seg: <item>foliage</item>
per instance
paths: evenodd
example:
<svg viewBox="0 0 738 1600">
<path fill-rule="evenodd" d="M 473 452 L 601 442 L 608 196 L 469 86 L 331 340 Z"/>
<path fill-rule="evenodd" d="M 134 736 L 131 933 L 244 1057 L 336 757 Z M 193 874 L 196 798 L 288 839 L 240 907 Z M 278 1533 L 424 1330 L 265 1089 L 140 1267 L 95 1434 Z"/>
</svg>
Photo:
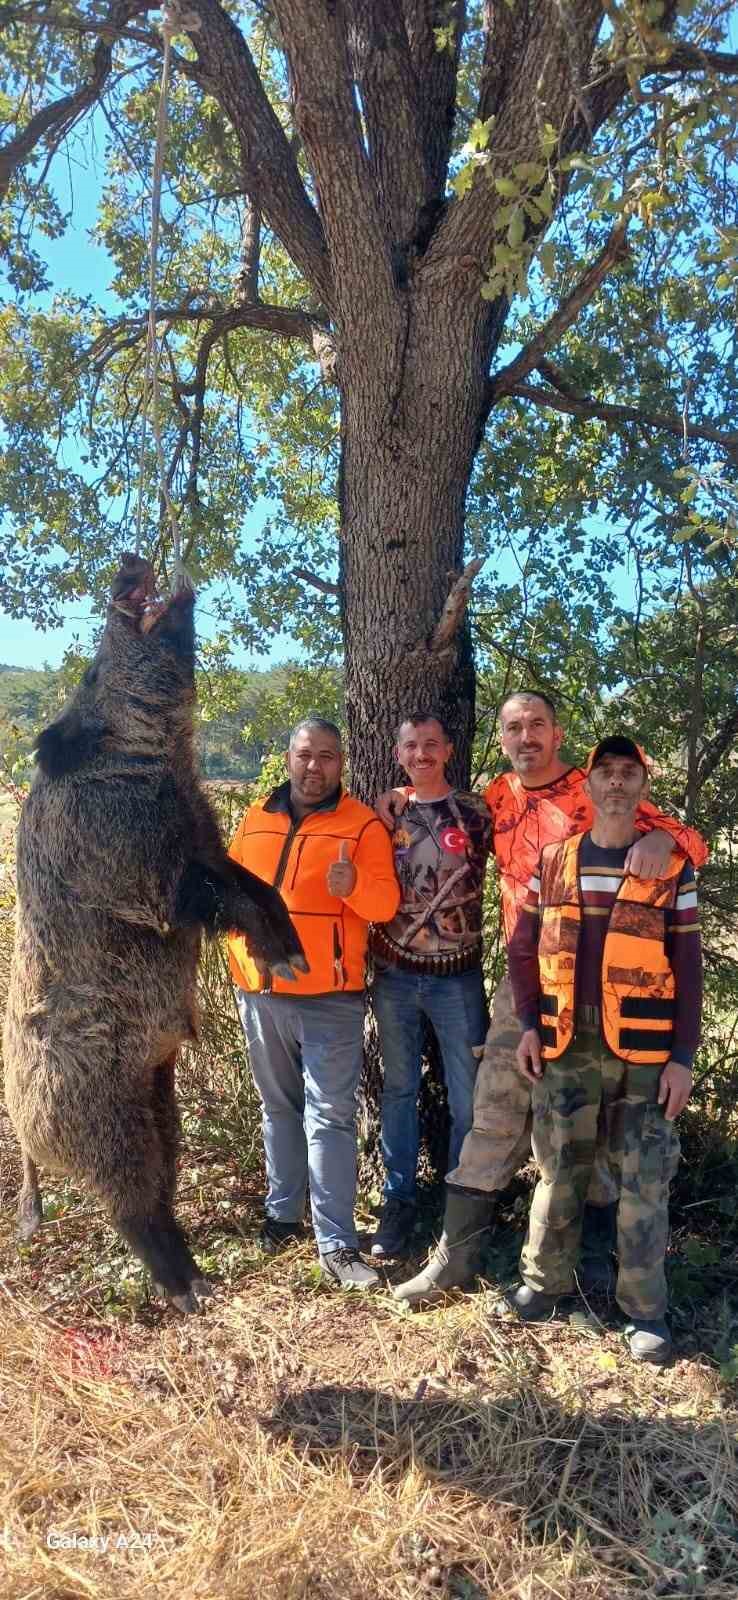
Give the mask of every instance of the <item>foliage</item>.
<svg viewBox="0 0 738 1600">
<path fill-rule="evenodd" d="M 341 679 L 336 669 L 311 670 L 298 663 L 248 672 L 220 666 L 215 651 L 206 647 L 201 652 L 198 679 L 196 738 L 203 771 L 208 778 L 250 782 L 264 775 L 266 755 L 275 749 L 281 761 L 291 727 L 305 714 L 319 706 L 322 714 L 341 720 Z M 21 785 L 31 777 L 33 741 L 41 728 L 54 717 L 87 663 L 84 656 L 68 657 L 60 671 L 0 668 L 0 775 L 11 784 Z"/>
</svg>

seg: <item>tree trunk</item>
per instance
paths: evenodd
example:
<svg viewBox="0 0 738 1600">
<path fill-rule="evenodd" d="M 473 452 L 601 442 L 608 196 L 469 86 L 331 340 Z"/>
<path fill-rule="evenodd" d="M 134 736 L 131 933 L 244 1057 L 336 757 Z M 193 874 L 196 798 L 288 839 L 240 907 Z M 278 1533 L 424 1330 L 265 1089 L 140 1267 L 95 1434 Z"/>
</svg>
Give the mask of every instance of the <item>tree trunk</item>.
<svg viewBox="0 0 738 1600">
<path fill-rule="evenodd" d="M 466 319 L 433 301 L 407 300 L 407 326 L 394 388 L 388 394 L 385 372 L 372 366 L 371 337 L 360 361 L 338 356 L 342 382 L 341 555 L 340 585 L 345 649 L 345 686 L 352 790 L 370 804 L 389 783 L 403 779 L 393 757 L 394 732 L 404 713 L 434 709 L 447 719 L 455 745 L 449 777 L 461 787 L 469 784 L 475 716 L 475 678 L 470 633 L 463 607 L 452 630 L 438 628 L 449 594 L 462 569 L 466 496 L 480 435 L 492 332 L 490 318 L 477 294 Z M 445 1172 L 449 1125 L 440 1054 L 432 1030 L 427 1027 L 420 1098 L 422 1135 L 421 1172 L 436 1177 Z M 363 1185 L 378 1185 L 382 1178 L 380 1146 L 381 1063 L 372 1017 L 368 1024 L 360 1113 Z"/>
<path fill-rule="evenodd" d="M 363 361 L 338 359 L 342 377 L 341 556 L 340 585 L 344 628 L 346 705 L 353 790 L 369 802 L 398 775 L 393 758 L 394 732 L 403 713 L 434 708 L 449 719 L 455 747 L 450 776 L 459 785 L 468 784 L 475 715 L 473 657 L 463 606 L 450 637 L 434 638 L 450 590 L 462 570 L 466 497 L 480 434 L 491 340 L 488 314 L 478 297 L 466 316 L 417 293 L 406 302 L 407 323 L 393 388 L 388 394 L 385 370 L 375 370 L 367 349 Z"/>
</svg>

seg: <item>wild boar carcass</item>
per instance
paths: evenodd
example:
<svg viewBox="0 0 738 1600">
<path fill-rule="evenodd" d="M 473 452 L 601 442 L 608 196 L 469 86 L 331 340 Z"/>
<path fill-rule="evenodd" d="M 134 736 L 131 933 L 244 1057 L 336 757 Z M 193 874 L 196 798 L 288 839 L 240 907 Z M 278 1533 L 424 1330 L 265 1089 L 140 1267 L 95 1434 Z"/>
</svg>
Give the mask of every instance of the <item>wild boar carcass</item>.
<svg viewBox="0 0 738 1600">
<path fill-rule="evenodd" d="M 17 854 L 18 914 L 4 1037 L 6 1103 L 24 1154 L 24 1179 L 19 1206 L 19 1233 L 28 1239 L 43 1217 L 35 1164 L 82 1178 L 104 1203 L 116 1228 L 150 1271 L 158 1288 L 182 1311 L 194 1310 L 207 1288 L 173 1213 L 179 1128 L 173 1069 L 179 1045 L 195 1037 L 195 981 L 201 934 L 234 928 L 246 936 L 256 956 L 283 978 L 307 969 L 301 946 L 279 893 L 229 859 L 197 771 L 193 742 L 194 660 L 193 593 L 184 587 L 165 604 L 155 602 L 152 569 L 138 557 L 127 556 L 115 581 L 100 649 L 63 713 L 38 737 L 36 774 L 21 816 Z"/>
</svg>

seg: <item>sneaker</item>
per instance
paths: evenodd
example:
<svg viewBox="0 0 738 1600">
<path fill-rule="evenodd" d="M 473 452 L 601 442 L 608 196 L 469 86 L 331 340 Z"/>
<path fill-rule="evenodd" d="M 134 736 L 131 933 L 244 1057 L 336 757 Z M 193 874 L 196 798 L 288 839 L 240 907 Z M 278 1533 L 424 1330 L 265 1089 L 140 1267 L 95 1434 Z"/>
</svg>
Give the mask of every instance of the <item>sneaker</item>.
<svg viewBox="0 0 738 1600">
<path fill-rule="evenodd" d="M 379 1281 L 379 1275 L 365 1264 L 356 1248 L 343 1246 L 334 1251 L 323 1254 L 319 1257 L 322 1269 L 342 1288 L 364 1290 L 374 1287 Z"/>
<path fill-rule="evenodd" d="M 664 1320 L 635 1320 L 626 1325 L 625 1332 L 631 1354 L 635 1360 L 657 1364 L 663 1364 L 669 1360 L 672 1352 L 672 1342 L 670 1330 Z"/>
<path fill-rule="evenodd" d="M 548 1320 L 555 1310 L 557 1302 L 556 1297 L 532 1289 L 523 1283 L 510 1298 L 509 1303 L 523 1321 L 532 1322 Z"/>
<path fill-rule="evenodd" d="M 397 1197 L 390 1197 L 384 1203 L 378 1229 L 374 1236 L 371 1247 L 371 1255 L 376 1258 L 397 1257 L 407 1253 L 410 1239 L 414 1229 L 416 1217 L 416 1204 Z"/>
<path fill-rule="evenodd" d="M 284 1222 L 266 1215 L 256 1243 L 263 1254 L 275 1255 L 293 1244 L 302 1240 L 304 1236 L 304 1231 L 300 1223 L 294 1222 Z"/>
</svg>

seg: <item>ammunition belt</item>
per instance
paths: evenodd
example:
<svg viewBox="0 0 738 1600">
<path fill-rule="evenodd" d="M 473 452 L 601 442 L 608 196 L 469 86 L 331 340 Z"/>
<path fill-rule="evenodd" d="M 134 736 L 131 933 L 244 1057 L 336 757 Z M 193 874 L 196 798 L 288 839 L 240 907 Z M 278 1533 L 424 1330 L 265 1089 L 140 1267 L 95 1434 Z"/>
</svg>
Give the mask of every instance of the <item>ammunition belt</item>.
<svg viewBox="0 0 738 1600">
<path fill-rule="evenodd" d="M 421 975 L 437 976 L 458 975 L 472 969 L 480 964 L 482 956 L 482 947 L 481 943 L 455 951 L 441 952 L 434 954 L 416 954 L 409 950 L 404 950 L 388 937 L 380 926 L 375 926 L 372 935 L 372 949 L 374 956 L 401 970 Z"/>
</svg>

